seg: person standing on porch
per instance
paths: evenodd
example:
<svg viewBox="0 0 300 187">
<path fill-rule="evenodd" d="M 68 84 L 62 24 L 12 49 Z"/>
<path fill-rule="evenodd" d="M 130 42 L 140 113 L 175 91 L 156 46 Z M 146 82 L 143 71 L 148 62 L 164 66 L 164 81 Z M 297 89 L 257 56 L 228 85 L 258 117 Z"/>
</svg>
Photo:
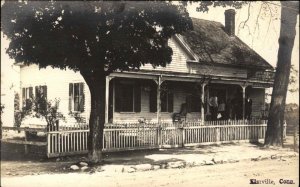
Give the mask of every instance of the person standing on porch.
<svg viewBox="0 0 300 187">
<path fill-rule="evenodd" d="M 252 106 L 252 100 L 248 95 L 247 98 L 245 100 L 245 119 L 250 120 L 251 120 Z"/>
<path fill-rule="evenodd" d="M 216 95 L 213 95 L 209 100 L 210 111 L 211 111 L 212 120 L 217 120 L 218 104 L 218 99 Z"/>
<path fill-rule="evenodd" d="M 220 103 L 218 107 L 218 113 L 222 114 L 221 115 L 221 119 L 220 117 L 221 120 L 225 119 L 225 103 L 223 99 L 220 99 Z"/>
</svg>

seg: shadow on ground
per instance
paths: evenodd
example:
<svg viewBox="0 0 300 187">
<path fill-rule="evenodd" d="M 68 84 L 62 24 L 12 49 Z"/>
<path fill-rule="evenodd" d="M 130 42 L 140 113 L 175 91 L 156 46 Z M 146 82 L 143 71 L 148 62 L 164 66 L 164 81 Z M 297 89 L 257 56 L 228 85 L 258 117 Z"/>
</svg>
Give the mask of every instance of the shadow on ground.
<svg viewBox="0 0 300 187">
<path fill-rule="evenodd" d="M 246 156 L 243 153 L 248 151 L 247 155 L 253 152 L 267 153 L 275 149 L 265 148 L 262 143 L 248 143 L 244 144 L 240 143 L 228 143 L 226 144 L 189 147 L 183 148 L 160 149 L 132 151 L 128 151 L 109 153 L 103 153 L 104 162 L 97 166 L 106 165 L 135 165 L 142 164 L 161 165 L 169 162 L 184 161 L 184 158 L 193 159 L 196 157 L 203 159 L 211 156 L 216 157 L 228 156 L 240 156 L 239 155 Z M 77 164 L 81 161 L 87 161 L 87 155 L 69 156 L 57 158 L 47 158 L 45 153 L 47 148 L 43 147 L 29 147 L 29 154 L 25 154 L 23 145 L 18 145 L 5 143 L 1 143 L 1 171 L 3 176 L 18 175 L 33 175 L 45 173 L 65 173 L 72 172 L 69 167 L 73 164 Z M 284 149 L 291 151 L 294 147 L 293 140 L 293 136 L 288 136 L 285 144 Z M 298 151 L 299 149 L 299 143 L 298 146 Z"/>
</svg>

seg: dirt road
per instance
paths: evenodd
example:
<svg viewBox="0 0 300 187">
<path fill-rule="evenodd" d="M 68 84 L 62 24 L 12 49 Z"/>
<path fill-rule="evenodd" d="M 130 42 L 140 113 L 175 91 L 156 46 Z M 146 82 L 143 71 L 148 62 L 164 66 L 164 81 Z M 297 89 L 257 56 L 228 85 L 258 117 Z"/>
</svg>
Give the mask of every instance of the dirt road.
<svg viewBox="0 0 300 187">
<path fill-rule="evenodd" d="M 98 172 L 92 174 L 80 173 L 58 174 L 51 174 L 24 176 L 20 177 L 12 176 L 2 178 L 1 182 L 1 186 L 6 187 L 14 186 L 33 187 L 61 186 L 66 187 L 70 186 L 74 187 L 79 186 L 88 186 L 86 187 L 95 186 L 116 186 L 114 187 L 123 186 L 170 186 L 174 187 L 179 186 L 247 186 L 254 186 L 250 183 L 250 179 L 256 179 L 257 182 L 265 183 L 267 184 L 255 185 L 255 187 L 260 186 L 299 186 L 299 165 L 298 167 L 299 157 L 293 157 L 283 160 L 277 159 L 273 160 L 253 161 L 244 161 L 236 163 L 221 164 L 208 166 L 202 166 L 190 168 L 178 169 L 162 169 L 155 171 L 136 172 L 132 173 Z M 280 184 L 280 182 L 289 182 L 294 184 Z"/>
</svg>

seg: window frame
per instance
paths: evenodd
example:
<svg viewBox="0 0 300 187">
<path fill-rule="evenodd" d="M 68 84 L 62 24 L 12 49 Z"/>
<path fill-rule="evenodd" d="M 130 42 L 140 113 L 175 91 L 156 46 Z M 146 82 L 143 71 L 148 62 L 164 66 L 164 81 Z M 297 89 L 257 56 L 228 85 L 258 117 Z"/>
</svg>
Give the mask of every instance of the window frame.
<svg viewBox="0 0 300 187">
<path fill-rule="evenodd" d="M 115 99 L 114 106 L 114 112 L 125 113 L 137 113 L 141 112 L 141 87 L 139 83 L 128 81 L 123 82 L 119 81 L 116 81 L 114 87 L 115 85 L 115 90 L 119 90 L 114 94 Z M 129 109 L 131 110 L 124 110 L 124 100 L 128 99 L 127 95 L 121 94 L 125 92 L 124 90 L 128 91 L 129 88 L 132 92 L 130 100 L 132 100 L 132 103 L 130 103 L 131 108 Z"/>
<path fill-rule="evenodd" d="M 174 89 L 170 88 L 167 88 L 167 90 L 163 91 L 162 90 L 160 94 L 161 108 L 161 112 L 166 113 L 173 113 L 174 111 L 174 94 L 172 90 Z M 154 113 L 158 112 L 157 111 L 157 87 L 156 87 L 153 85 L 152 84 L 149 96 L 149 112 Z M 164 104 L 162 103 L 165 103 L 165 107 L 163 107 Z"/>
<path fill-rule="evenodd" d="M 84 83 L 82 82 L 71 82 L 73 83 L 69 83 L 69 111 L 77 113 L 84 112 L 85 108 L 85 104 Z M 76 92 L 75 87 L 79 88 L 78 89 Z M 77 85 L 79 86 L 76 86 Z"/>
</svg>

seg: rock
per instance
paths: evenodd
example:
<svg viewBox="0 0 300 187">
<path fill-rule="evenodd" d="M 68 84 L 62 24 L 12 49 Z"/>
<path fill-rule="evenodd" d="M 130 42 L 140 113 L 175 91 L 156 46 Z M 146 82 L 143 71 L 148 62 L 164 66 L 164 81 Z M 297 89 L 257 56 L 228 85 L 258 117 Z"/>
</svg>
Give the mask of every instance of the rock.
<svg viewBox="0 0 300 187">
<path fill-rule="evenodd" d="M 138 164 L 140 165 L 136 165 L 135 168 L 136 170 L 140 171 L 144 171 L 151 170 L 152 167 L 151 164 Z"/>
<path fill-rule="evenodd" d="M 194 162 L 194 166 L 201 166 L 205 165 L 205 161 L 203 159 L 202 161 L 198 160 Z"/>
<path fill-rule="evenodd" d="M 223 160 L 222 159 L 214 158 L 211 160 L 216 164 L 223 164 Z"/>
<path fill-rule="evenodd" d="M 251 158 L 251 161 L 259 161 L 261 158 L 261 156 L 260 156 L 256 158 Z"/>
<path fill-rule="evenodd" d="M 179 161 L 175 162 L 168 162 L 167 164 L 167 168 L 183 168 L 185 165 L 186 164 L 182 161 Z"/>
<path fill-rule="evenodd" d="M 160 164 L 160 169 L 166 169 L 167 168 L 167 164 L 163 163 L 164 164 Z"/>
<path fill-rule="evenodd" d="M 57 157 L 56 162 L 58 162 L 62 159 L 58 158 Z"/>
<path fill-rule="evenodd" d="M 12 175 L 12 173 L 11 172 L 7 172 L 6 175 Z"/>
<path fill-rule="evenodd" d="M 130 168 L 127 169 L 128 174 L 129 173 L 132 173 L 136 171 L 135 168 L 130 167 Z"/>
<path fill-rule="evenodd" d="M 159 165 L 154 165 L 153 168 L 153 170 L 157 170 L 161 168 L 160 167 Z"/>
<path fill-rule="evenodd" d="M 84 166 L 80 169 L 83 171 L 84 171 L 86 170 L 90 168 L 88 166 Z"/>
<path fill-rule="evenodd" d="M 214 165 L 215 164 L 211 159 L 210 161 L 206 161 L 205 164 L 206 165 Z"/>
<path fill-rule="evenodd" d="M 266 160 L 270 158 L 266 156 L 265 156 L 260 158 L 262 159 L 260 160 Z"/>
<path fill-rule="evenodd" d="M 233 159 L 228 159 L 228 163 L 234 163 L 239 162 L 239 160 Z"/>
<path fill-rule="evenodd" d="M 88 166 L 88 163 L 84 162 L 80 162 L 79 164 L 81 167 L 86 166 Z"/>
<path fill-rule="evenodd" d="M 186 163 L 186 167 L 191 167 L 195 166 L 195 162 L 189 161 L 187 162 Z"/>
<path fill-rule="evenodd" d="M 80 169 L 77 165 L 73 165 L 69 167 L 71 168 L 69 169 L 75 170 L 79 170 Z"/>
<path fill-rule="evenodd" d="M 95 170 L 98 172 L 103 172 L 105 170 L 101 167 L 100 167 Z"/>
<path fill-rule="evenodd" d="M 121 172 L 123 173 L 124 172 L 131 173 L 136 171 L 137 170 L 133 167 L 135 166 L 125 166 L 123 167 Z"/>
<path fill-rule="evenodd" d="M 271 159 L 277 159 L 277 156 L 275 155 L 271 155 Z"/>
<path fill-rule="evenodd" d="M 297 155 L 296 153 L 288 153 L 288 156 L 290 159 L 291 157 L 296 157 Z M 298 155 L 299 156 L 299 155 Z"/>
</svg>

